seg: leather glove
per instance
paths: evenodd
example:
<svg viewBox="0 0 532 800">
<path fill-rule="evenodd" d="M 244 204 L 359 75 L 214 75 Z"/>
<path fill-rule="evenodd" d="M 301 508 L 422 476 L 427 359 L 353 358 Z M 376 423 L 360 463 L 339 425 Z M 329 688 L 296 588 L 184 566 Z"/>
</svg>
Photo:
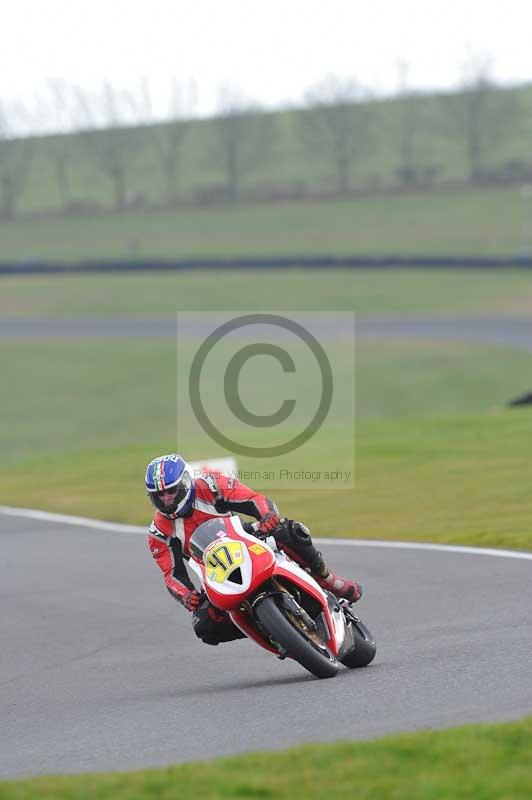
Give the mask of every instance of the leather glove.
<svg viewBox="0 0 532 800">
<path fill-rule="evenodd" d="M 357 582 L 353 581 L 353 598 L 350 602 L 354 603 L 358 601 L 362 597 L 363 593 L 363 589 L 362 585 Z"/>
<path fill-rule="evenodd" d="M 277 511 L 270 511 L 262 517 L 259 521 L 259 529 L 260 533 L 269 533 L 274 530 L 279 526 L 281 521 L 279 515 Z"/>
<path fill-rule="evenodd" d="M 193 612 L 197 610 L 199 606 L 203 599 L 202 595 L 198 592 L 194 590 L 190 590 L 180 595 L 180 599 L 182 604 L 188 611 Z"/>
</svg>

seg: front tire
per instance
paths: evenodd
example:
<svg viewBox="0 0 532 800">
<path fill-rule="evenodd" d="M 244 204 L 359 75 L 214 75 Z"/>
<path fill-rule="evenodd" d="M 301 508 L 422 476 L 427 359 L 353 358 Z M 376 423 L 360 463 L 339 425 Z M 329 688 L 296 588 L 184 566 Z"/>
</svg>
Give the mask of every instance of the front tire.
<svg viewBox="0 0 532 800">
<path fill-rule="evenodd" d="M 276 602 L 274 596 L 266 596 L 255 608 L 256 617 L 272 639 L 282 647 L 290 657 L 318 678 L 328 678 L 333 677 L 337 674 L 339 667 L 338 661 L 324 645 L 319 646 L 306 636 L 304 630 L 288 619 Z"/>
</svg>

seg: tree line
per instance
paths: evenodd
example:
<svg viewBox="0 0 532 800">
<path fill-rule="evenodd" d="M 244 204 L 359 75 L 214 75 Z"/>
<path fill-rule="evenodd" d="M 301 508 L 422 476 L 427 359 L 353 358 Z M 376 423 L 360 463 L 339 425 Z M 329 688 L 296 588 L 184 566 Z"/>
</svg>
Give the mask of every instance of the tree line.
<svg viewBox="0 0 532 800">
<path fill-rule="evenodd" d="M 220 91 L 218 114 L 205 121 L 194 117 L 196 94 L 194 86 L 183 87 L 173 82 L 166 120 L 156 120 L 148 84 L 144 81 L 135 92 L 120 90 L 108 81 L 97 95 L 57 82 L 50 84 L 46 103 L 31 112 L 0 103 L 0 219 L 15 220 L 20 213 L 92 213 L 99 210 L 153 209 L 204 204 L 348 195 L 359 192 L 421 189 L 454 181 L 472 183 L 531 180 L 532 169 L 518 143 L 526 140 L 531 94 L 527 89 L 503 89 L 493 82 L 487 62 L 471 64 L 454 92 L 426 94 L 409 87 L 407 66 L 402 65 L 396 95 L 385 100 L 377 99 L 358 81 L 329 76 L 308 90 L 301 108 L 268 113 L 227 87 Z M 73 132 L 37 137 L 17 135 L 21 122 L 29 127 L 45 112 L 53 115 L 55 129 Z"/>
</svg>

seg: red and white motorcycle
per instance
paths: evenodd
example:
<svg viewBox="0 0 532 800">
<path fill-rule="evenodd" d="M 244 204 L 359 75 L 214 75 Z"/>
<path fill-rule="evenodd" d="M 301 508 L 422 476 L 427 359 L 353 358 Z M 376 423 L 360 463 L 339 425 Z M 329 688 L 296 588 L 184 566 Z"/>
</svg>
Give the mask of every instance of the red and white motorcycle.
<svg viewBox="0 0 532 800">
<path fill-rule="evenodd" d="M 264 540 L 246 532 L 238 516 L 214 518 L 199 526 L 192 535 L 189 544 L 191 558 L 188 563 L 197 575 L 208 598 L 215 607 L 228 613 L 233 623 L 249 638 L 281 659 L 290 657 L 318 678 L 334 677 L 339 669 L 339 662 L 350 668 L 367 666 L 375 657 L 376 645 L 371 634 L 346 601 L 340 600 L 320 587 L 310 574 L 277 548 L 273 537 Z"/>
</svg>

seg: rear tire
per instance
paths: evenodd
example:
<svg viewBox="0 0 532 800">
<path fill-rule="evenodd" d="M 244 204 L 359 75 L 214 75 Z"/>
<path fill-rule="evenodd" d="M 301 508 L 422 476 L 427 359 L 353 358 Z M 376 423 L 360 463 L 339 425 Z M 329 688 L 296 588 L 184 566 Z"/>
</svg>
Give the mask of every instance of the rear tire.
<svg viewBox="0 0 532 800">
<path fill-rule="evenodd" d="M 352 630 L 355 641 L 354 647 L 341 660 L 342 664 L 349 668 L 354 668 L 365 667 L 375 658 L 376 652 L 376 644 L 368 628 L 361 622 L 351 621 Z"/>
<path fill-rule="evenodd" d="M 304 631 L 293 624 L 285 615 L 272 596 L 266 596 L 255 608 L 256 617 L 275 642 L 282 646 L 289 656 L 318 678 L 328 678 L 333 677 L 337 674 L 339 667 L 338 661 L 325 646 L 319 647 L 306 636 Z"/>
</svg>

